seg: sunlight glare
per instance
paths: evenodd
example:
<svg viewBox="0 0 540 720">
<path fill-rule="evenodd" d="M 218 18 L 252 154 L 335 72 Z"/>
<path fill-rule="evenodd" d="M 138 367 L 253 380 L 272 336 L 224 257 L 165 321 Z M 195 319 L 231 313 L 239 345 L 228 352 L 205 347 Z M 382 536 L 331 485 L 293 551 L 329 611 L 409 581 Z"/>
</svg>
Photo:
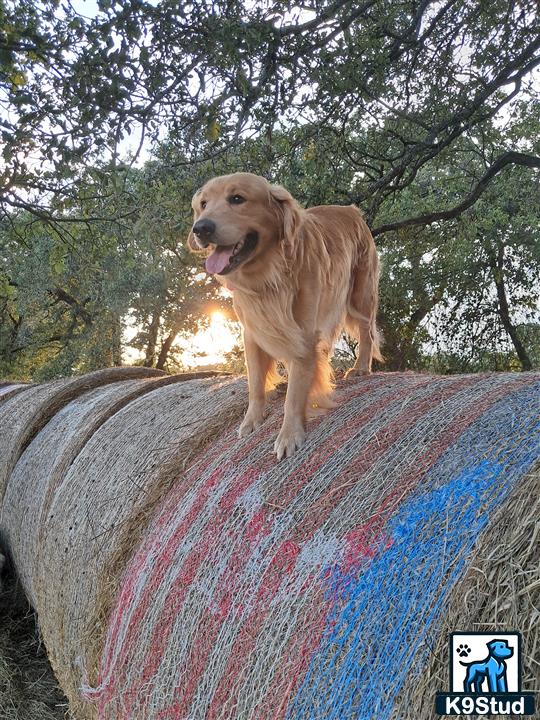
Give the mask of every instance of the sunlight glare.
<svg viewBox="0 0 540 720">
<path fill-rule="evenodd" d="M 226 353 L 230 352 L 239 341 L 239 333 L 238 324 L 228 320 L 221 311 L 212 311 L 208 327 L 201 329 L 187 340 L 182 343 L 183 352 L 181 358 L 183 364 L 187 367 L 201 365 L 211 365 L 226 362 Z"/>
</svg>

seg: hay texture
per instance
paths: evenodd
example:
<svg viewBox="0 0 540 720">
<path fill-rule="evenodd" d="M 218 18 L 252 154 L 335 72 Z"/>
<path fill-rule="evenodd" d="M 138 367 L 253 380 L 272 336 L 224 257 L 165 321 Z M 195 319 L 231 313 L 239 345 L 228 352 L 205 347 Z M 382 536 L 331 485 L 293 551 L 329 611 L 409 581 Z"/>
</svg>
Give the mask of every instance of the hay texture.
<svg viewBox="0 0 540 720">
<path fill-rule="evenodd" d="M 10 475 L 0 524 L 38 615 L 44 641 L 55 672 L 77 717 L 105 720 L 271 720 L 278 719 L 348 720 L 433 718 L 434 691 L 447 689 L 446 632 L 464 629 L 521 629 L 525 643 L 524 689 L 539 689 L 540 564 L 538 538 L 540 375 L 532 373 L 442 377 L 390 372 L 338 384 L 339 407 L 311 423 L 306 445 L 290 459 L 277 464 L 271 448 L 282 418 L 283 398 L 272 399 L 267 419 L 259 432 L 238 440 L 236 426 L 246 404 L 245 381 L 219 378 L 171 382 L 138 379 L 150 389 L 139 394 L 126 382 L 91 390 L 63 404 L 21 451 Z"/>
<path fill-rule="evenodd" d="M 134 399 L 172 382 L 175 378 L 161 377 L 157 379 L 137 380 L 125 380 L 98 387 L 75 398 L 56 413 L 22 454 L 13 471 L 6 491 L 2 508 L 2 517 L 11 520 L 0 523 L 8 528 L 6 542 L 14 549 L 13 562 L 19 569 L 19 577 L 30 603 L 35 607 L 36 601 L 32 580 L 36 577 L 37 567 L 40 562 L 41 535 L 45 527 L 50 505 L 60 484 L 86 443 L 108 419 Z"/>
<path fill-rule="evenodd" d="M 6 400 L 10 397 L 27 388 L 31 386 L 25 383 L 12 383 L 4 382 L 0 384 L 0 403 Z"/>
<path fill-rule="evenodd" d="M 150 368 L 130 367 L 120 367 L 101 370 L 83 376 L 30 387 L 9 397 L 7 401 L 0 404 L 0 502 L 4 494 L 7 480 L 24 449 L 54 414 L 72 399 L 93 388 L 123 379 L 148 377 L 166 374 Z"/>
<path fill-rule="evenodd" d="M 511 630 L 519 629 L 523 635 L 522 685 L 524 689 L 539 691 L 540 681 L 540 466 L 535 472 L 531 472 L 520 480 L 506 502 L 502 504 L 474 549 L 465 575 L 451 593 L 447 610 L 442 619 L 441 627 L 422 676 L 417 677 L 414 690 L 410 682 L 397 704 L 397 715 L 404 720 L 416 720 L 415 708 L 428 707 L 436 691 L 449 686 L 447 647 L 446 637 L 448 633 L 463 628 L 474 631 Z"/>
</svg>

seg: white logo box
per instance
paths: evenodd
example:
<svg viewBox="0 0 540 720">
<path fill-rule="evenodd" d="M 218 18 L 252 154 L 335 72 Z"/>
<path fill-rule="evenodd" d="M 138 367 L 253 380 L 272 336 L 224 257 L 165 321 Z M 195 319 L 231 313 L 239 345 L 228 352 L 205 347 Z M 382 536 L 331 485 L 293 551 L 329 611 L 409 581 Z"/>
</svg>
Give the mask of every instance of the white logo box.
<svg viewBox="0 0 540 720">
<path fill-rule="evenodd" d="M 515 693 L 520 691 L 520 654 L 521 648 L 519 632 L 462 633 L 456 632 L 451 635 L 450 649 L 451 655 L 451 692 L 464 692 L 464 682 L 468 668 L 460 663 L 460 661 L 468 663 L 485 661 L 489 656 L 489 649 L 487 644 L 493 640 L 504 640 L 513 651 L 512 656 L 504 660 L 507 670 L 507 692 Z M 487 683 L 483 683 L 483 693 L 490 692 L 487 688 Z M 468 654 L 464 654 L 468 648 Z"/>
</svg>

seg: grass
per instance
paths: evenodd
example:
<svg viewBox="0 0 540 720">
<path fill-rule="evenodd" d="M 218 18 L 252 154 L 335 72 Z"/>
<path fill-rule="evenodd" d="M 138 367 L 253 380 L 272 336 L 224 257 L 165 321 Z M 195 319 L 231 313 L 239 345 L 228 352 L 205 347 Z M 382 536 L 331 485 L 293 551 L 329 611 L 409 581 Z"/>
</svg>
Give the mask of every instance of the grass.
<svg viewBox="0 0 540 720">
<path fill-rule="evenodd" d="M 47 658 L 45 650 L 40 641 L 34 614 L 20 593 L 13 578 L 8 577 L 1 580 L 0 591 L 0 720 L 65 720 L 69 717 L 66 700 L 58 686 Z"/>
</svg>

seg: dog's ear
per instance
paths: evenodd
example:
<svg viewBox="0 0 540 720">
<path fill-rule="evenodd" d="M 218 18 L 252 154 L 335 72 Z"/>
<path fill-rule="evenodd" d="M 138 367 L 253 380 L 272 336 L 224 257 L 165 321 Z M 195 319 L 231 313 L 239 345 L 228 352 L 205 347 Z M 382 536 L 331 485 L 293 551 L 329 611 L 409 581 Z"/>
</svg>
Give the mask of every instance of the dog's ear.
<svg viewBox="0 0 540 720">
<path fill-rule="evenodd" d="M 278 185 L 270 185 L 270 194 L 271 200 L 275 207 L 282 227 L 282 239 L 285 245 L 293 249 L 295 245 L 301 222 L 301 207 L 288 191 L 284 188 Z"/>
</svg>

